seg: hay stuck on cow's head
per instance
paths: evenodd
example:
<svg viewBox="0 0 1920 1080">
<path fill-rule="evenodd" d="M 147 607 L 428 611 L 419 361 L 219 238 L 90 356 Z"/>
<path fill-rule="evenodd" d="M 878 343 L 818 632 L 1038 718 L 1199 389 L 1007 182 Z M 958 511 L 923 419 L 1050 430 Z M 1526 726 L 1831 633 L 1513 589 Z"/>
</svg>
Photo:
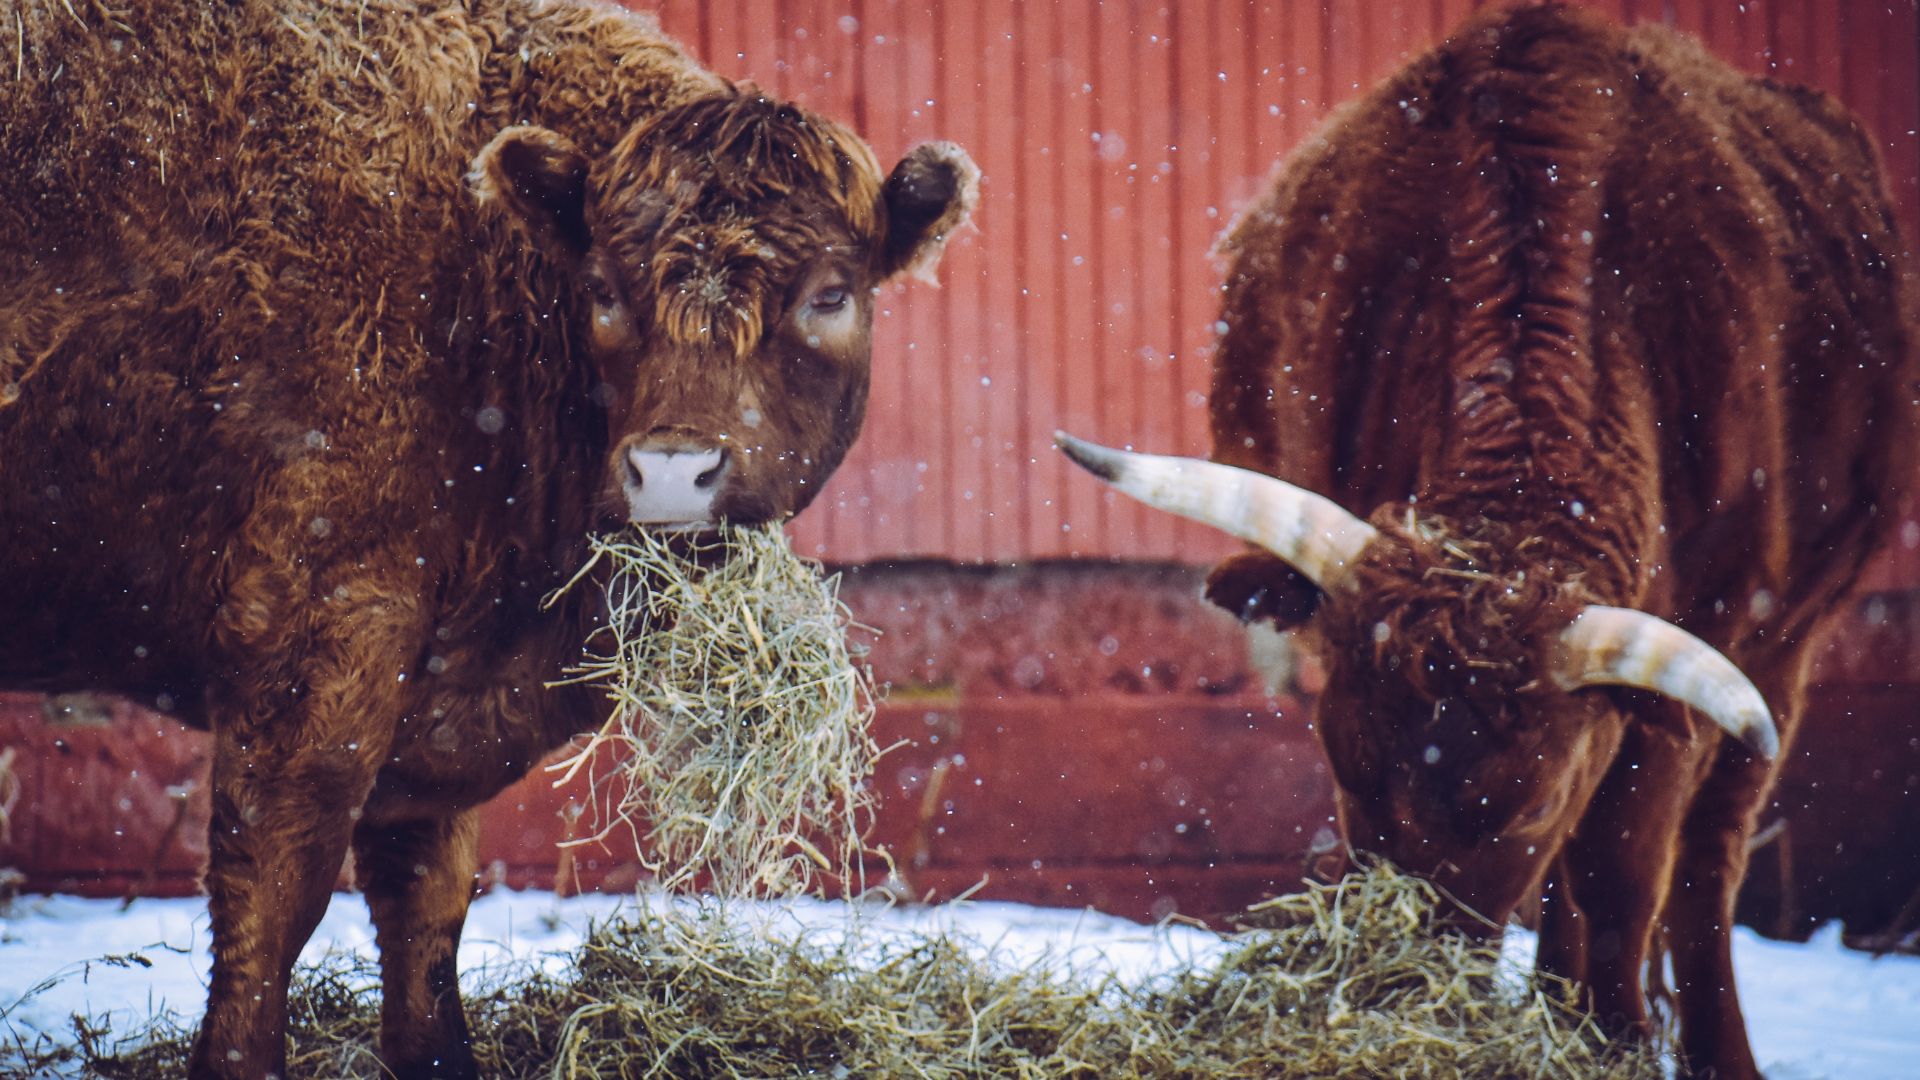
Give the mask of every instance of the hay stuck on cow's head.
<svg viewBox="0 0 1920 1080">
<path fill-rule="evenodd" d="M 829 877 L 849 885 L 858 884 L 871 799 L 866 781 L 880 752 L 869 732 L 874 703 L 870 674 L 848 634 L 859 629 L 818 564 L 795 555 L 778 527 L 728 528 L 697 536 L 632 529 L 593 539 L 593 558 L 573 583 L 601 569 L 609 620 L 588 639 L 586 659 L 563 681 L 601 686 L 614 706 L 607 723 L 550 769 L 563 782 L 584 773 L 592 783 L 593 829 L 573 843 L 598 841 L 618 829 L 633 830 L 646 865 L 669 887 L 700 877 L 722 894 L 783 894 L 809 890 Z"/>
</svg>

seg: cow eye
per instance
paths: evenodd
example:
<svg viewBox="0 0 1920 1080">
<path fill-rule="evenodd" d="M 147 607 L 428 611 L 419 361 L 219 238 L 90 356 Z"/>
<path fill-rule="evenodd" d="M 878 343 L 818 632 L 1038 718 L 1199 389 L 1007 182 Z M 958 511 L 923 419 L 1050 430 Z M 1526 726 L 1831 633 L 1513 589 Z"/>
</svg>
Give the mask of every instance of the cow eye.
<svg viewBox="0 0 1920 1080">
<path fill-rule="evenodd" d="M 833 286 L 816 293 L 809 302 L 809 309 L 816 314 L 830 314 L 844 309 L 851 299 L 850 289 L 839 286 Z"/>
</svg>

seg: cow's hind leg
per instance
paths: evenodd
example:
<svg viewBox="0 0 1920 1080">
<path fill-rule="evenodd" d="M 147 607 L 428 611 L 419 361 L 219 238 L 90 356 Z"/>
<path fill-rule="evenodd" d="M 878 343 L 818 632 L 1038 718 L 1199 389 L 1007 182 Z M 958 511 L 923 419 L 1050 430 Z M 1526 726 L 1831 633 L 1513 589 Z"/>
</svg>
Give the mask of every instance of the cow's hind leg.
<svg viewBox="0 0 1920 1080">
<path fill-rule="evenodd" d="M 398 1080 L 463 1080 L 477 1076 L 459 991 L 455 955 L 472 893 L 477 857 L 477 811 L 470 809 L 449 817 L 392 824 L 362 824 L 354 833 L 356 868 L 376 927 L 382 970 L 381 1052 L 384 1064 Z"/>
<path fill-rule="evenodd" d="M 288 979 L 295 960 L 326 908 L 343 863 L 351 829 L 350 814 L 370 788 L 375 764 L 357 749 L 308 743 L 290 748 L 266 737 L 246 740 L 216 726 L 207 881 L 213 952 L 207 1011 L 196 1038 L 189 1065 L 190 1077 L 255 1080 L 286 1076 L 286 1019 Z"/>
</svg>

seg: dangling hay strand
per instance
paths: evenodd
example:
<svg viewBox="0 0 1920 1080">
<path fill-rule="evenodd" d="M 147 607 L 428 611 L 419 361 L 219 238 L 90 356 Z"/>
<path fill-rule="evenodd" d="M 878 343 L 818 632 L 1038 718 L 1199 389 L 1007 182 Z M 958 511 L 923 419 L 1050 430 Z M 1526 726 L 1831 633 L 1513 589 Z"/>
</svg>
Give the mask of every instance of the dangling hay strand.
<svg viewBox="0 0 1920 1080">
<path fill-rule="evenodd" d="M 11 815 L 21 796 L 21 786 L 13 767 L 17 751 L 12 747 L 0 747 L 0 848 L 12 847 Z M 24 876 L 11 867 L 0 862 L 0 915 L 4 915 L 17 889 L 24 880 Z"/>
<path fill-rule="evenodd" d="M 13 747 L 0 747 L 0 845 L 11 845 L 11 813 L 20 798 L 20 785 L 13 768 L 16 751 Z"/>
<path fill-rule="evenodd" d="M 570 1080 L 612 1077 L 741 1078 L 801 1077 L 1084 1078 L 1101 1080 L 1366 1077 L 1650 1079 L 1664 1075 L 1658 1055 L 1641 1045 L 1610 1041 L 1570 1004 L 1565 985 L 1501 972 L 1497 947 L 1439 934 L 1439 907 L 1431 886 L 1382 866 L 1260 906 L 1250 914 L 1270 926 L 1225 938 L 1217 958 L 1140 983 L 1061 957 L 1034 962 L 954 934 L 893 931 L 855 915 L 843 931 L 781 932 L 779 920 L 741 921 L 738 905 L 648 906 L 593 933 L 562 976 L 524 970 L 466 998 L 481 1072 L 489 1077 Z M 293 1014 L 295 1075 L 377 1077 L 370 1051 L 377 1014 L 374 972 L 338 959 L 301 975 Z M 162 1078 L 180 1075 L 187 1034 L 118 1058 L 105 1056 L 113 1040 L 96 1029 L 84 1052 L 94 1076 Z"/>
<path fill-rule="evenodd" d="M 813 889 L 825 874 L 857 889 L 873 794 L 865 781 L 880 753 L 869 732 L 875 701 L 869 672 L 847 639 L 857 627 L 838 595 L 838 577 L 824 579 L 818 564 L 795 556 L 778 526 L 725 529 L 699 538 L 634 529 L 593 539 L 591 560 L 567 589 L 603 568 L 608 621 L 587 642 L 587 658 L 562 682 L 600 685 L 614 707 L 605 725 L 550 768 L 562 784 L 583 773 L 590 778 L 596 826 L 573 844 L 598 842 L 621 827 L 635 832 L 646 865 L 669 888 L 704 874 L 708 886 L 724 894 L 786 895 Z"/>
</svg>

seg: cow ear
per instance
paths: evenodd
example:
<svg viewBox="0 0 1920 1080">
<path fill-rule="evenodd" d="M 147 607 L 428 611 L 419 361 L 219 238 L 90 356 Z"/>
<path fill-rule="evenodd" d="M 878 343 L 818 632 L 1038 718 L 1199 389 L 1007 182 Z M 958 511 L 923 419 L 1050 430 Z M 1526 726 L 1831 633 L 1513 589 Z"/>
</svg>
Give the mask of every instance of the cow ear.
<svg viewBox="0 0 1920 1080">
<path fill-rule="evenodd" d="M 477 154 L 467 178 L 479 203 L 496 203 L 520 218 L 535 235 L 573 259 L 584 256 L 590 241 L 585 215 L 588 162 L 567 138 L 544 127 L 517 124 L 501 131 Z"/>
<path fill-rule="evenodd" d="M 965 150 L 952 143 L 937 142 L 919 145 L 896 165 L 883 187 L 882 195 L 887 207 L 887 230 L 882 255 L 881 278 L 886 279 L 904 273 L 931 282 L 949 237 L 968 221 L 978 201 L 980 172 Z"/>
</svg>

